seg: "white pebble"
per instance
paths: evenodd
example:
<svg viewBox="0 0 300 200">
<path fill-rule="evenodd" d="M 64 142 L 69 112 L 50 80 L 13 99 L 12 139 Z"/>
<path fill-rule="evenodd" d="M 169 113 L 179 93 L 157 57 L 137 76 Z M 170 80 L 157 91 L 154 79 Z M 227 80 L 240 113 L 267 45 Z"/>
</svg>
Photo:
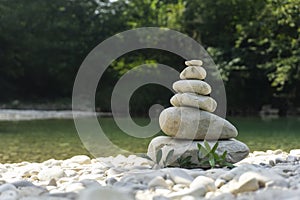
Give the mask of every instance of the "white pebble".
<svg viewBox="0 0 300 200">
<path fill-rule="evenodd" d="M 51 168 L 45 168 L 39 172 L 38 177 L 39 180 L 44 181 L 51 181 L 49 180 L 53 179 L 57 180 L 63 177 L 64 176 L 65 176 L 64 170 L 59 167 L 53 167 Z"/>
</svg>

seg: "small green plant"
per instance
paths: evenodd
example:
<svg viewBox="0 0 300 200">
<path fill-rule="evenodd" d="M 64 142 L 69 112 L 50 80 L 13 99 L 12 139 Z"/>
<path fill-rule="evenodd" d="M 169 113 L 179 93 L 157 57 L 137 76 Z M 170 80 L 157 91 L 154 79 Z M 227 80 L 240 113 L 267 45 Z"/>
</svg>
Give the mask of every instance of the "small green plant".
<svg viewBox="0 0 300 200">
<path fill-rule="evenodd" d="M 196 166 L 207 166 L 207 168 L 223 167 L 227 167 L 232 168 L 235 166 L 230 163 L 226 161 L 227 151 L 224 151 L 222 155 L 218 155 L 216 152 L 217 149 L 219 144 L 217 141 L 214 146 L 211 148 L 208 142 L 204 140 L 204 146 L 202 146 L 199 142 L 197 145 L 198 149 L 198 153 L 197 157 L 199 162 L 198 164 L 192 162 L 192 157 L 191 155 L 186 157 L 180 156 L 176 161 L 180 168 L 192 168 Z M 172 158 L 174 153 L 174 149 L 170 150 L 163 161 L 162 162 L 163 154 L 162 149 L 159 149 L 157 152 L 154 160 L 147 155 L 142 155 L 142 157 L 147 159 L 155 163 L 155 166 L 166 167 L 168 167 L 169 162 Z"/>
<path fill-rule="evenodd" d="M 235 166 L 230 163 L 226 161 L 226 159 L 227 151 L 223 151 L 225 152 L 220 156 L 216 153 L 217 148 L 219 143 L 218 142 L 214 143 L 216 144 L 211 148 L 207 141 L 204 141 L 204 146 L 203 146 L 199 143 L 197 144 L 198 148 L 198 160 L 201 166 L 210 166 L 211 168 L 220 167 L 227 167 L 232 168 Z"/>
</svg>

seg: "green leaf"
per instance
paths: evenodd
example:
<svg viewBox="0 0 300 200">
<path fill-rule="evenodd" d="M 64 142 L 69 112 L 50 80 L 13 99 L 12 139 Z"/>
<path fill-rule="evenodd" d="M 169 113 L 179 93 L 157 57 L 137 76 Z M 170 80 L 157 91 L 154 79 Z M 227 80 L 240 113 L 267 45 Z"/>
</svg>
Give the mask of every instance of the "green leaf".
<svg viewBox="0 0 300 200">
<path fill-rule="evenodd" d="M 203 148 L 201 144 L 199 143 L 197 143 L 197 146 L 199 150 L 202 148 Z"/>
<path fill-rule="evenodd" d="M 221 159 L 222 160 L 218 154 L 217 153 L 213 153 L 214 160 L 215 159 L 218 163 Z"/>
<path fill-rule="evenodd" d="M 170 160 L 174 153 L 174 149 L 173 149 L 169 151 L 165 159 L 165 162 L 168 162 Z"/>
<path fill-rule="evenodd" d="M 205 166 L 210 166 L 210 164 L 208 160 L 202 160 L 200 163 L 200 165 Z"/>
<path fill-rule="evenodd" d="M 225 161 L 224 165 L 230 168 L 234 168 L 235 167 L 232 163 L 226 162 Z"/>
<path fill-rule="evenodd" d="M 188 156 L 182 160 L 184 161 L 182 162 L 186 163 L 190 161 L 192 157 L 193 156 Z"/>
<path fill-rule="evenodd" d="M 219 144 L 220 143 L 216 142 L 211 151 L 212 152 L 216 152 L 217 149 Z"/>
<path fill-rule="evenodd" d="M 141 157 L 147 159 L 151 161 L 153 161 L 152 158 L 151 159 L 148 155 L 144 154 L 142 155 L 141 156 Z"/>
<path fill-rule="evenodd" d="M 161 160 L 162 158 L 162 151 L 163 150 L 159 149 L 156 155 L 156 162 L 158 165 Z"/>
<path fill-rule="evenodd" d="M 212 168 L 216 167 L 215 166 L 215 162 L 214 158 L 212 154 L 210 154 L 209 157 L 209 163 Z"/>
<path fill-rule="evenodd" d="M 227 151 L 224 151 L 221 157 L 224 161 L 225 159 L 226 161 Z"/>
<path fill-rule="evenodd" d="M 211 150 L 211 148 L 208 142 L 205 140 L 204 143 L 205 146 L 207 151 L 210 152 Z"/>
<path fill-rule="evenodd" d="M 198 148 L 199 152 L 203 155 L 201 156 L 206 156 L 209 152 L 199 143 L 197 144 L 198 146 Z"/>
</svg>

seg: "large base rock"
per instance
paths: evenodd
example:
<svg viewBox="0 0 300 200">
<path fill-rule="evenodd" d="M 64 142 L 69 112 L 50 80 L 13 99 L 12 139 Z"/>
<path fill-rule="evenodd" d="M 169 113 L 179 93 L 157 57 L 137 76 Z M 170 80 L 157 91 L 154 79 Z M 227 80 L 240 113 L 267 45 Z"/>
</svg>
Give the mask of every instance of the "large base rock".
<svg viewBox="0 0 300 200">
<path fill-rule="evenodd" d="M 170 166 L 178 167 L 180 165 L 177 161 L 178 158 L 185 158 L 189 156 L 193 156 L 190 161 L 196 165 L 190 168 L 207 167 L 209 166 L 200 166 L 197 156 L 198 156 L 198 149 L 197 144 L 199 143 L 204 147 L 203 141 L 193 141 L 189 140 L 177 139 L 171 137 L 165 136 L 160 136 L 153 139 L 149 145 L 147 154 L 151 159 L 155 161 L 157 153 L 162 148 L 162 156 L 161 163 L 166 162 L 165 165 Z M 227 140 L 218 140 L 219 144 L 216 153 L 222 155 L 224 151 L 227 151 L 226 161 L 233 164 L 245 158 L 249 153 L 249 148 L 243 143 L 237 140 L 233 139 Z M 174 149 L 173 157 L 167 160 L 166 159 L 167 153 Z M 211 147 L 217 142 L 215 141 L 208 141 Z"/>
<path fill-rule="evenodd" d="M 159 117 L 159 123 L 162 130 L 166 135 L 181 139 L 200 140 L 210 140 L 227 139 L 237 137 L 238 133 L 237 129 L 228 121 L 214 114 L 194 108 L 186 107 L 170 107 L 163 110 Z"/>
</svg>

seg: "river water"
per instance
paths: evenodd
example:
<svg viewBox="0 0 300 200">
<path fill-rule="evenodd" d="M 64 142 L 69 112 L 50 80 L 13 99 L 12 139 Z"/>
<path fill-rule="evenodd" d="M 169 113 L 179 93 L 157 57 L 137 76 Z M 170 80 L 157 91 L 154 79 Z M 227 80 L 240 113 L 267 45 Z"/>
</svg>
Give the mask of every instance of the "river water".
<svg viewBox="0 0 300 200">
<path fill-rule="evenodd" d="M 65 159 L 78 154 L 85 154 L 91 156 L 82 143 L 78 135 L 72 119 L 72 111 L 20 111 L 8 110 L 0 111 L 0 163 L 28 161 L 35 162 L 40 162 L 51 158 L 60 159 Z M 233 123 L 237 128 L 239 132 L 238 139 L 247 144 L 251 151 L 273 149 L 281 149 L 287 151 L 291 149 L 300 149 L 300 117 L 291 117 L 263 120 L 259 117 L 229 117 L 229 121 Z M 99 117 L 99 122 L 107 137 L 116 145 L 126 150 L 134 153 L 146 152 L 148 144 L 152 138 L 135 138 L 126 134 L 119 129 L 112 118 L 107 117 Z M 119 152 L 111 152 L 109 148 L 104 149 L 103 156 L 115 155 Z M 141 124 L 147 124 L 148 119 L 144 118 L 136 118 L 135 120 Z M 90 116 L 91 113 L 79 112 L 77 116 L 84 117 Z"/>
</svg>

